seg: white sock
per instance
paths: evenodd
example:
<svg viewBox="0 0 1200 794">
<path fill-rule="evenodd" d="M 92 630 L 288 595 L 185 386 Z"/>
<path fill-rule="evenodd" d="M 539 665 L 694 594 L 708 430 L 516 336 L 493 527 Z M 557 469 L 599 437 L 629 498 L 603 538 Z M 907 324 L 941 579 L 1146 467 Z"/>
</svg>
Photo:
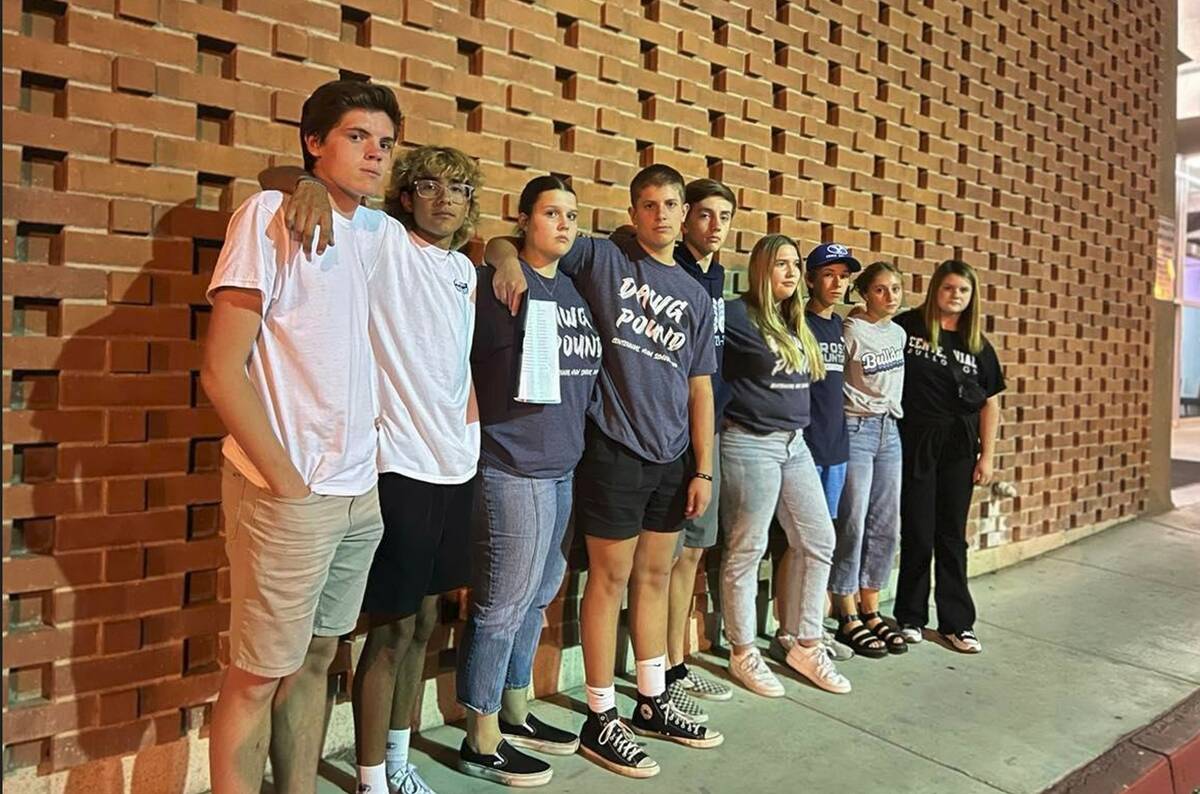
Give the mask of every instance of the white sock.
<svg viewBox="0 0 1200 794">
<path fill-rule="evenodd" d="M 373 794 L 386 794 L 388 787 L 387 774 L 384 763 L 372 766 L 358 766 L 359 790 L 369 792 Z"/>
<path fill-rule="evenodd" d="M 639 694 L 649 697 L 656 697 L 664 693 L 666 688 L 665 680 L 666 656 L 659 656 L 649 659 L 636 661 L 637 690 Z"/>
<path fill-rule="evenodd" d="M 610 684 L 606 687 L 594 687 L 589 685 L 585 686 L 588 706 L 590 711 L 599 714 L 604 713 L 616 707 L 615 700 L 615 686 Z"/>
<path fill-rule="evenodd" d="M 407 767 L 411 728 L 402 730 L 389 730 L 387 735 L 386 754 L 386 773 L 389 778 Z"/>
</svg>

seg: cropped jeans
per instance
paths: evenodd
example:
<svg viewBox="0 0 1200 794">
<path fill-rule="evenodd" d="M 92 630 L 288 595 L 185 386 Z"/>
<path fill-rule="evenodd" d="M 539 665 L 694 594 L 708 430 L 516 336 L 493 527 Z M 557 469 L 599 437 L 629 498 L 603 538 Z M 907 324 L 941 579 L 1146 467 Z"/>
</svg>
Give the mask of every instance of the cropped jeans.
<svg viewBox="0 0 1200 794">
<path fill-rule="evenodd" d="M 836 523 L 837 541 L 829 584 L 829 592 L 844 596 L 853 595 L 861 589 L 882 590 L 887 584 L 895 558 L 899 539 L 902 454 L 897 422 L 891 415 L 847 416 L 849 435 L 849 460 Z"/>
<path fill-rule="evenodd" d="M 570 542 L 567 532 L 572 502 L 572 474 L 544 479 L 521 477 L 481 463 L 478 477 L 477 492 L 483 518 L 473 527 L 471 544 L 472 590 L 470 614 L 460 649 L 456 689 L 458 702 L 483 715 L 498 713 L 504 689 L 526 689 L 531 681 L 533 663 L 542 628 L 544 611 L 559 590 L 566 570 Z"/>
</svg>

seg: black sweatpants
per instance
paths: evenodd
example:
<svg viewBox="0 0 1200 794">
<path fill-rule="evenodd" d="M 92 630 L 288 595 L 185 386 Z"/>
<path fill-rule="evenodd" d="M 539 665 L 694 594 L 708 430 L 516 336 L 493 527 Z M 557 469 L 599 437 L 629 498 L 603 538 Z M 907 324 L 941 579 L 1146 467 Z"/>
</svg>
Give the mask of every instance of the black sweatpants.
<svg viewBox="0 0 1200 794">
<path fill-rule="evenodd" d="M 930 569 L 933 561 L 936 581 L 935 599 L 939 632 L 951 633 L 973 627 L 976 617 L 975 607 L 968 588 L 966 524 L 973 492 L 973 478 L 977 455 L 977 432 L 971 433 L 972 423 L 957 421 L 950 425 L 924 426 L 901 425 L 903 460 L 901 503 L 900 563 L 894 612 L 898 623 L 922 627 L 928 625 L 928 604 L 931 586 Z"/>
</svg>

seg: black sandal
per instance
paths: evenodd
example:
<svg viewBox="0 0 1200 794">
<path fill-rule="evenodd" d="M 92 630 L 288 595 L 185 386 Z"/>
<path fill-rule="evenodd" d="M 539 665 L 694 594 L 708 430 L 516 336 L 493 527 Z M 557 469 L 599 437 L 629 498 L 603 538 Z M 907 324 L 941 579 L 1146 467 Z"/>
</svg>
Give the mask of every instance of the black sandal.
<svg viewBox="0 0 1200 794">
<path fill-rule="evenodd" d="M 861 620 L 857 613 L 837 617 L 838 628 L 834 636 L 835 640 L 851 648 L 857 654 L 869 658 L 882 658 L 888 655 L 888 650 L 886 646 L 878 647 L 881 640 L 872 630 L 863 623 L 847 634 L 846 629 L 846 624 Z"/>
<path fill-rule="evenodd" d="M 908 649 L 906 640 L 901 634 L 893 630 L 889 624 L 880 616 L 879 611 L 864 613 L 860 616 L 863 623 L 878 638 L 883 641 L 888 652 L 895 655 L 906 653 Z M 871 627 L 868 622 L 876 619 L 880 621 Z"/>
</svg>

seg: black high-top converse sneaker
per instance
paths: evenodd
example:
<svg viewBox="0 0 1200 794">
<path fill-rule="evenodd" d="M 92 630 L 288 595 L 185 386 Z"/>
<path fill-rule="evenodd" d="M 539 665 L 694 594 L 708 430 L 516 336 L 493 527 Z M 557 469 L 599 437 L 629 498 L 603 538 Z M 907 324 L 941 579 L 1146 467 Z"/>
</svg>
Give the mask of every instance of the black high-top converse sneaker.
<svg viewBox="0 0 1200 794">
<path fill-rule="evenodd" d="M 685 717 L 674 707 L 666 693 L 653 697 L 644 696 L 639 693 L 631 725 L 633 731 L 638 734 L 667 740 L 695 748 L 710 748 L 718 746 L 723 743 L 723 735 L 716 731 L 696 724 Z"/>
<path fill-rule="evenodd" d="M 580 734 L 580 753 L 601 766 L 615 773 L 634 778 L 647 778 L 659 774 L 659 765 L 645 753 L 628 728 L 620 719 L 616 709 L 612 708 L 601 714 L 590 711 Z"/>
</svg>

